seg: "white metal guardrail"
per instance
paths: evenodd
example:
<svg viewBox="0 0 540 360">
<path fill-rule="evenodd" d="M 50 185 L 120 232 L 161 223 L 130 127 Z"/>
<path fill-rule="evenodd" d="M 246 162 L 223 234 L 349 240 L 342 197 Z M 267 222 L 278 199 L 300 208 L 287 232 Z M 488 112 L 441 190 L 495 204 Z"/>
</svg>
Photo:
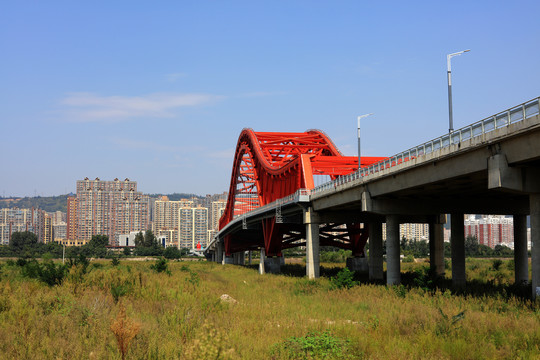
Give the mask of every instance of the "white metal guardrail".
<svg viewBox="0 0 540 360">
<path fill-rule="evenodd" d="M 357 180 L 367 175 L 374 174 L 399 164 L 404 163 L 419 156 L 430 153 L 434 151 L 448 147 L 459 142 L 483 136 L 485 134 L 508 125 L 519 122 L 536 115 L 540 114 L 540 97 L 518 105 L 455 131 L 402 152 L 367 167 L 363 167 L 355 172 L 338 178 L 334 180 L 320 185 L 312 189 L 312 194 L 318 193 L 352 181 Z"/>
</svg>

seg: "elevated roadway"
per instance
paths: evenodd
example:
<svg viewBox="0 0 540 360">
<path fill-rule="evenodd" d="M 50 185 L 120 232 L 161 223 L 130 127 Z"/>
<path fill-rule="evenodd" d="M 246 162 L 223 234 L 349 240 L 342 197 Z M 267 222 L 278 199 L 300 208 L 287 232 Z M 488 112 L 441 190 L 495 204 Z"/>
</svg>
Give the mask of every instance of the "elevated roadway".
<svg viewBox="0 0 540 360">
<path fill-rule="evenodd" d="M 539 99 L 537 98 L 420 145 L 311 189 L 301 189 L 292 195 L 277 200 L 255 210 L 243 213 L 224 227 L 207 249 L 207 254 L 215 260 L 227 262 L 223 240 L 227 235 L 236 234 L 245 239 L 244 245 L 237 248 L 242 251 L 260 249 L 264 241 L 264 221 L 271 220 L 290 225 L 290 234 L 283 237 L 285 247 L 306 246 L 308 277 L 318 277 L 318 247 L 329 243 L 327 238 L 342 228 L 342 234 L 331 239 L 331 245 L 342 243 L 354 248 L 355 228 L 364 229 L 364 236 L 369 234 L 370 254 L 369 260 L 359 253 L 347 263 L 354 269 L 369 269 L 371 279 L 383 279 L 382 224 L 386 223 L 387 257 L 387 284 L 400 283 L 399 238 L 399 223 L 430 223 L 430 264 L 438 274 L 444 274 L 443 233 L 444 214 L 451 214 L 452 281 L 456 288 L 465 287 L 464 214 L 494 214 L 514 216 L 514 230 L 516 283 L 528 283 L 526 215 L 531 215 L 532 265 L 532 280 L 533 297 L 540 291 L 540 130 Z M 266 262 L 268 266 L 279 271 L 279 259 L 272 258 Z M 363 224 L 358 226 L 349 226 L 345 230 L 345 224 Z M 340 224 L 340 226 L 327 228 L 329 224 Z"/>
</svg>

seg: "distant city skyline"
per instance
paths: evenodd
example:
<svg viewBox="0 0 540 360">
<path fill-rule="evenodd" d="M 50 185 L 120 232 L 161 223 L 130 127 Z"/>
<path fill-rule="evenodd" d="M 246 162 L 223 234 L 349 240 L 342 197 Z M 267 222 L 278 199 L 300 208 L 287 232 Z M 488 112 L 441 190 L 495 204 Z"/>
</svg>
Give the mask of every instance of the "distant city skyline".
<svg viewBox="0 0 540 360">
<path fill-rule="evenodd" d="M 142 192 L 167 194 L 178 192 L 199 194 L 228 192 L 235 145 L 244 126 L 259 131 L 282 131 L 301 132 L 314 127 L 325 131 L 345 155 L 356 155 L 356 116 L 374 112 L 362 124 L 362 153 L 366 156 L 389 156 L 448 132 L 446 55 L 470 48 L 470 52 L 452 59 L 454 129 L 458 128 L 540 95 L 540 72 L 538 68 L 540 27 L 536 19 L 540 9 L 539 1 L 455 1 L 450 5 L 440 2 L 312 2 L 166 2 L 162 3 L 104 2 L 53 2 L 7 2 L 0 13 L 0 97 L 2 101 L 0 108 L 0 151 L 3 155 L 0 196 L 47 196 L 74 193 L 76 180 L 83 178 L 136 179 Z M 512 25 L 512 19 L 519 19 L 519 25 Z"/>
</svg>

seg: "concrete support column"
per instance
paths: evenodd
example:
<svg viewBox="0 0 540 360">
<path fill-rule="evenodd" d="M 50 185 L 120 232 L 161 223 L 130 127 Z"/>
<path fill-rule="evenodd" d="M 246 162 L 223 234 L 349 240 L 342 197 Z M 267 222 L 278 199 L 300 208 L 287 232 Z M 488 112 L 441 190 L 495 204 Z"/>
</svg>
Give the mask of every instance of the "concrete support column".
<svg viewBox="0 0 540 360">
<path fill-rule="evenodd" d="M 535 193 L 530 195 L 530 211 L 531 233 L 531 239 L 532 247 L 531 251 L 532 273 L 532 298 L 535 299 L 540 297 L 540 194 Z"/>
<path fill-rule="evenodd" d="M 438 217 L 437 221 L 429 224 L 429 238 L 430 260 L 430 267 L 433 272 L 438 276 L 445 276 L 444 249 L 444 234 L 443 221 L 441 221 L 440 216 L 436 216 Z"/>
<path fill-rule="evenodd" d="M 455 289 L 464 289 L 466 284 L 465 258 L 464 215 L 463 213 L 453 213 L 451 216 L 451 246 L 452 268 L 452 284 Z"/>
<path fill-rule="evenodd" d="M 221 263 L 223 260 L 223 244 L 220 242 L 219 241 L 216 245 L 216 262 Z"/>
<path fill-rule="evenodd" d="M 242 252 L 238 252 L 234 254 L 233 253 L 234 263 L 236 265 L 244 265 L 245 259 L 245 253 L 243 250 Z"/>
<path fill-rule="evenodd" d="M 235 264 L 235 259 L 234 255 L 232 256 L 226 256 L 224 252 L 223 261 L 222 265 L 223 264 Z"/>
<path fill-rule="evenodd" d="M 248 251 L 248 265 L 251 265 L 252 263 L 252 251 L 250 251 L 252 250 Z"/>
<path fill-rule="evenodd" d="M 259 274 L 263 275 L 264 273 L 265 275 L 265 260 L 266 256 L 265 255 L 265 250 L 263 246 L 260 250 L 260 254 L 259 269 Z"/>
<path fill-rule="evenodd" d="M 309 279 L 319 278 L 320 274 L 320 263 L 319 240 L 319 222 L 317 218 L 316 214 L 311 207 L 304 212 L 304 222 L 306 226 L 306 274 Z"/>
<path fill-rule="evenodd" d="M 382 222 L 374 222 L 369 224 L 369 280 L 384 280 L 383 259 L 383 249 L 382 226 Z"/>
<path fill-rule="evenodd" d="M 528 263 L 527 240 L 527 232 L 526 215 L 514 215 L 513 218 L 514 240 L 514 252 L 515 274 L 515 284 L 527 285 L 528 281 Z"/>
<path fill-rule="evenodd" d="M 401 280 L 400 267 L 400 249 L 399 226 L 399 221 L 397 215 L 388 215 L 386 218 L 386 244 L 387 266 L 387 285 L 395 285 L 400 284 Z"/>
</svg>

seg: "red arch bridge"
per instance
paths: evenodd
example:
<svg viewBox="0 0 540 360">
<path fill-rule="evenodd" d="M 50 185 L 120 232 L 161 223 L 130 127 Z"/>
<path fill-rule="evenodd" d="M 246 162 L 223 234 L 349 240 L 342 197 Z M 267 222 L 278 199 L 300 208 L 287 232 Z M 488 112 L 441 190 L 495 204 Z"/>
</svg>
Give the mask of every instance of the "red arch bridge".
<svg viewBox="0 0 540 360">
<path fill-rule="evenodd" d="M 360 169 L 356 157 L 343 156 L 329 138 L 322 131 L 312 130 L 301 133 L 268 133 L 244 129 L 239 136 L 235 154 L 226 209 L 220 221 L 220 231 L 204 250 L 208 259 L 224 263 L 244 263 L 245 251 L 261 250 L 261 271 L 279 272 L 283 250 L 294 247 L 306 247 L 306 273 L 311 278 L 319 275 L 319 246 L 333 246 L 353 251 L 347 265 L 355 270 L 368 271 L 371 279 L 383 280 L 383 235 L 386 235 L 387 284 L 400 284 L 400 223 L 429 223 L 430 266 L 439 274 L 444 274 L 444 256 L 443 225 L 447 214 L 451 215 L 452 281 L 455 287 L 464 287 L 466 283 L 464 241 L 464 214 L 513 215 L 516 283 L 529 283 L 526 217 L 530 214 L 532 251 L 532 287 L 533 297 L 540 293 L 540 131 L 539 98 L 538 97 L 390 157 L 363 157 Z M 322 176 L 330 177 L 327 182 L 315 187 L 315 179 Z M 369 263 L 366 259 L 364 248 L 369 237 Z"/>
</svg>

